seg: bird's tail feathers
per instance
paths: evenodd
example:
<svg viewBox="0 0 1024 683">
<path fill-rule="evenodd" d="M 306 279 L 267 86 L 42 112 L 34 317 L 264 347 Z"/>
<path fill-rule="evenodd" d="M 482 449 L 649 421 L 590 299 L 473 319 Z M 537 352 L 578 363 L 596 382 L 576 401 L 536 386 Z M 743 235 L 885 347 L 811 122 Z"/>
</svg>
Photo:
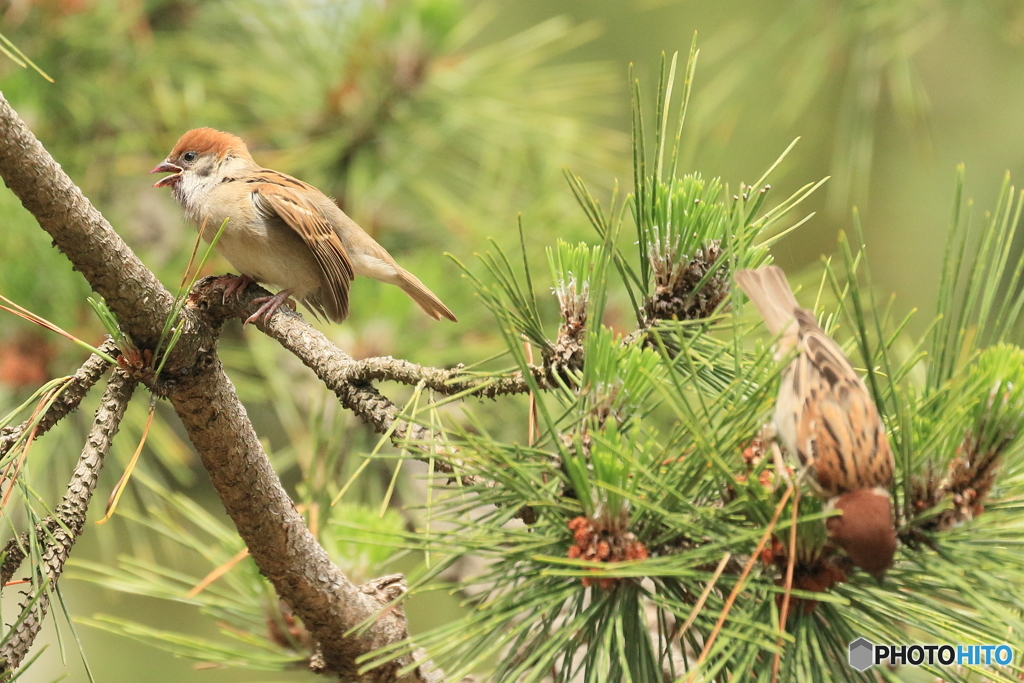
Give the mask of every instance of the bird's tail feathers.
<svg viewBox="0 0 1024 683">
<path fill-rule="evenodd" d="M 735 281 L 757 308 L 771 334 L 778 335 L 789 328 L 795 319 L 795 313 L 800 307 L 790 287 L 783 270 L 776 266 L 764 266 L 755 270 L 748 269 L 735 272 Z"/>
<path fill-rule="evenodd" d="M 398 280 L 396 284 L 428 315 L 437 320 L 445 318 L 457 323 L 457 318 L 439 298 L 434 294 L 416 277 L 404 269 L 398 268 Z"/>
</svg>

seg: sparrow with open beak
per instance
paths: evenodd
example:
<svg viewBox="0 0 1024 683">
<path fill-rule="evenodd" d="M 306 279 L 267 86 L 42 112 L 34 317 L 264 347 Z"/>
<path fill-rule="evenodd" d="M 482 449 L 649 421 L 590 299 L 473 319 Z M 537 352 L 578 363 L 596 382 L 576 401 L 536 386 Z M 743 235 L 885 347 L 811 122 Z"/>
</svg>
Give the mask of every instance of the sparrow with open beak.
<svg viewBox="0 0 1024 683">
<path fill-rule="evenodd" d="M 319 190 L 288 175 L 260 167 L 251 157 L 244 142 L 236 136 L 208 128 L 198 128 L 182 135 L 168 157 L 151 171 L 171 173 L 157 182 L 154 187 L 169 186 L 188 219 L 199 227 L 209 243 L 226 219 L 225 227 L 215 247 L 242 275 L 228 289 L 227 296 L 254 281 L 284 288 L 274 296 L 255 300 L 262 305 L 245 322 L 268 319 L 292 295 L 312 311 L 338 323 L 348 315 L 350 282 L 358 274 L 398 286 L 434 319 L 456 320 L 455 316 L 419 279 L 398 265 L 388 252 Z"/>
<path fill-rule="evenodd" d="M 735 281 L 758 309 L 770 333 L 779 337 L 776 360 L 786 357 L 795 347 L 796 355 L 783 372 L 773 423 L 777 434 L 788 454 L 797 458 L 816 494 L 827 501 L 826 507 L 840 510 L 842 514 L 826 519 L 827 535 L 846 552 L 852 562 L 881 581 L 885 571 L 892 565 L 896 541 L 889 490 L 893 477 L 893 458 L 884 425 L 866 387 L 839 346 L 819 327 L 812 313 L 800 307 L 781 268 L 770 266 L 736 272 Z"/>
</svg>

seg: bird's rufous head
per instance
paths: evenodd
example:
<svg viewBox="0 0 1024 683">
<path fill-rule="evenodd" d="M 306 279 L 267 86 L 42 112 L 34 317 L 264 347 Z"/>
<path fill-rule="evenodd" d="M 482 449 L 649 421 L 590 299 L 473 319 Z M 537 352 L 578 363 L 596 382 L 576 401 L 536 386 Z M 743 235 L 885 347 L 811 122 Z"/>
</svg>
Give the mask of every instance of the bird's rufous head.
<svg viewBox="0 0 1024 683">
<path fill-rule="evenodd" d="M 163 172 L 173 174 L 160 179 L 153 187 L 174 186 L 181 178 L 181 174 L 186 171 L 194 171 L 201 175 L 208 175 L 221 161 L 230 156 L 252 160 L 245 143 L 237 136 L 210 128 L 199 128 L 188 131 L 181 136 L 167 158 L 153 169 L 151 173 Z"/>
<path fill-rule="evenodd" d="M 828 518 L 826 524 L 828 534 L 847 554 L 852 562 L 881 582 L 886 571 L 892 566 L 896 545 L 896 536 L 892 518 L 891 500 L 888 491 L 880 487 L 858 489 L 832 498 L 831 507 L 842 511 L 841 515 Z"/>
</svg>

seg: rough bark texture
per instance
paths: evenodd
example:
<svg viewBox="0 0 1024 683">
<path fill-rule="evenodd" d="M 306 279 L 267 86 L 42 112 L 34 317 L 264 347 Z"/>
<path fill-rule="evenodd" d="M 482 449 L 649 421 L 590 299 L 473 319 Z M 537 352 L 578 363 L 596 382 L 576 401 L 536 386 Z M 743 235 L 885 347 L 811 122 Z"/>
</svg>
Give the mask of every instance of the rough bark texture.
<svg viewBox="0 0 1024 683">
<path fill-rule="evenodd" d="M 268 322 L 262 320 L 254 324 L 300 359 L 330 389 L 338 396 L 340 403 L 373 427 L 378 434 L 391 430 L 393 444 L 403 446 L 409 440 L 423 444 L 430 441 L 430 431 L 421 425 L 404 422 L 394 425 L 400 416 L 399 408 L 371 384 L 371 380 L 387 380 L 409 385 L 419 385 L 444 395 L 468 392 L 475 397 L 486 398 L 529 392 L 529 386 L 520 372 L 500 379 L 467 379 L 461 368 L 447 369 L 428 367 L 389 357 L 376 357 L 357 361 L 330 342 L 325 335 L 307 323 L 297 314 L 283 308 Z M 223 297 L 224 280 L 218 277 L 208 277 L 197 283 L 190 294 L 189 305 L 201 317 L 208 318 L 210 326 L 217 327 L 228 319 L 245 318 L 252 312 L 252 300 L 269 294 L 255 283 L 227 301 Z M 454 475 L 458 470 L 456 453 L 435 449 L 431 454 L 436 471 Z M 547 368 L 531 367 L 532 373 L 541 389 L 553 385 Z M 464 484 L 480 483 L 471 478 L 461 479 Z"/>
<path fill-rule="evenodd" d="M 345 638 L 345 632 L 383 608 L 394 597 L 393 590 L 404 590 L 404 582 L 396 581 L 388 585 L 391 590 L 365 592 L 350 582 L 334 564 L 304 524 L 266 457 L 251 457 L 263 451 L 258 438 L 218 360 L 208 371 L 168 395 L 196 447 L 229 515 L 235 522 L 262 574 L 273 583 L 281 597 L 291 606 L 320 645 L 326 669 L 350 679 L 358 679 L 354 658 L 407 636 L 404 615 L 400 609 L 388 611 L 366 634 Z M 377 669 L 363 679 L 368 681 L 423 680 L 418 677 L 394 678 L 397 664 Z"/>
<path fill-rule="evenodd" d="M 39 419 L 35 427 L 36 439 L 44 434 L 65 416 L 77 408 L 90 389 L 108 368 L 110 364 L 98 355 L 92 354 L 71 379 L 59 396 Z M 0 588 L 10 581 L 24 559 L 30 532 L 24 532 L 8 541 L 0 553 L 3 558 L 0 568 Z M 29 420 L 19 425 L 0 430 L 0 458 L 4 457 L 19 440 L 29 427 Z M 108 340 L 99 349 L 108 354 L 116 354 L 117 350 L 114 341 Z M 51 532 L 57 523 L 50 518 L 45 525 Z M 36 526 L 36 533 L 44 533 L 44 523 Z"/>
<path fill-rule="evenodd" d="M 45 433 L 65 416 L 76 409 L 91 388 L 108 368 L 110 364 L 99 356 L 93 354 L 75 374 L 68 385 L 45 413 L 41 417 L 36 426 L 36 438 Z M 0 430 L 0 459 L 4 456 L 25 432 L 28 426 L 27 422 L 14 427 L 7 427 Z M 118 353 L 113 341 L 108 340 L 99 349 L 109 355 Z"/>
<path fill-rule="evenodd" d="M 62 501 L 55 511 L 54 516 L 37 525 L 35 532 L 42 551 L 40 573 L 35 579 L 35 585 L 22 603 L 22 609 L 36 601 L 0 651 L 0 671 L 10 671 L 18 667 L 26 655 L 41 627 L 49 605 L 49 592 L 59 579 L 66 561 L 76 540 L 82 533 L 90 500 L 95 489 L 99 473 L 114 436 L 117 432 L 136 384 L 119 372 L 114 372 L 103 395 L 91 429 Z M 19 550 L 23 559 L 26 549 L 23 545 Z"/>
<path fill-rule="evenodd" d="M 330 388 L 336 392 L 345 385 L 369 387 L 373 393 L 347 393 L 348 400 L 356 402 L 363 400 L 371 402 L 378 393 L 368 384 L 372 381 L 391 381 L 408 385 L 420 384 L 436 393 L 448 396 L 469 391 L 475 398 L 494 398 L 505 395 L 528 393 L 529 386 L 519 371 L 502 378 L 469 379 L 461 366 L 449 369 L 424 366 L 391 357 L 378 357 L 356 360 L 334 345 L 318 330 L 305 322 L 301 316 L 282 307 L 282 315 L 276 315 L 268 322 L 261 320 L 253 324 L 294 354 Z M 224 286 L 229 283 L 222 277 L 210 276 L 196 283 L 189 297 L 189 305 L 203 315 L 208 316 L 211 325 L 216 326 L 229 319 L 248 317 L 253 311 L 252 299 L 268 296 L 268 292 L 256 284 L 250 284 L 242 292 L 226 301 L 223 297 Z M 542 367 L 532 366 L 531 371 L 541 389 L 550 388 L 549 371 Z M 376 426 L 388 419 L 384 413 L 366 415 L 366 419 Z M 344 403 L 347 399 L 339 395 Z"/>
<path fill-rule="evenodd" d="M 407 657 L 358 677 L 354 658 L 406 636 L 405 617 L 400 609 L 387 610 L 362 636 L 343 637 L 352 626 L 374 616 L 403 589 L 400 581 L 355 587 L 331 562 L 308 530 L 279 482 L 215 353 L 221 324 L 186 307 L 178 323 L 184 331 L 160 378 L 135 357 L 125 365 L 154 392 L 171 400 L 209 472 L 214 486 L 261 571 L 271 580 L 279 596 L 291 606 L 320 645 L 324 672 L 362 681 L 421 681 L 433 679 L 419 667 L 402 679 L 395 676 L 397 668 L 412 663 Z M 96 292 L 103 296 L 125 333 L 141 351 L 153 351 L 174 303 L 170 294 L 132 252 L 37 141 L 4 98 L 0 94 L 0 175 Z M 55 547 L 52 561 L 61 567 L 67 553 Z M 31 642 L 32 635 L 20 640 L 19 649 Z"/>
<path fill-rule="evenodd" d="M 155 346 L 164 320 L 171 308 L 173 297 L 125 244 L 120 237 L 46 151 L 0 94 L 0 176 L 53 239 L 54 245 L 64 253 L 97 293 L 101 295 L 139 345 L 148 348 Z"/>
</svg>

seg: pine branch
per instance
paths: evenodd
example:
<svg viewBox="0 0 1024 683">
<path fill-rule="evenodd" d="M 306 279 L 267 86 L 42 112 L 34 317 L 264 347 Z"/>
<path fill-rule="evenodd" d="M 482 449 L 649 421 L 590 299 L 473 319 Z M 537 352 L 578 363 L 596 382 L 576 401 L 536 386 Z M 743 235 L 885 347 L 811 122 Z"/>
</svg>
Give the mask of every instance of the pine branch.
<svg viewBox="0 0 1024 683">
<path fill-rule="evenodd" d="M 421 385 L 444 395 L 464 394 L 491 399 L 500 395 L 526 393 L 530 389 L 521 372 L 497 379 L 466 380 L 461 369 L 445 369 L 423 366 L 390 357 L 355 360 L 328 340 L 325 336 L 296 313 L 285 312 L 272 318 L 269 322 L 259 321 L 255 326 L 298 357 L 338 398 L 341 404 L 365 421 L 379 434 L 390 433 L 392 444 L 403 449 L 411 442 L 427 443 L 432 441 L 430 430 L 422 425 L 399 420 L 401 411 L 394 403 L 370 384 L 370 380 L 389 380 L 411 385 Z M 266 289 L 251 283 L 245 291 L 227 301 L 223 298 L 223 286 L 218 277 L 208 277 L 197 283 L 190 295 L 190 305 L 210 318 L 210 326 L 217 327 L 228 319 L 249 317 L 252 299 L 267 295 Z M 461 471 L 456 454 L 438 447 L 420 459 L 433 462 L 436 470 L 446 474 L 455 474 Z M 532 373 L 540 387 L 551 388 L 554 384 L 550 369 L 531 366 Z M 459 479 L 465 486 L 483 483 L 475 477 Z"/>
<path fill-rule="evenodd" d="M 50 592 L 54 590 L 74 544 L 83 531 L 88 507 L 97 483 L 99 473 L 137 383 L 118 371 L 113 374 L 101 399 L 93 425 L 63 498 L 53 517 L 39 523 L 34 531 L 42 548 L 41 565 L 33 570 L 38 573 L 38 580 L 23 602 L 21 607 L 28 612 L 0 650 L 0 672 L 12 671 L 20 665 L 38 635 L 48 608 Z M 4 573 L 16 571 L 13 553 L 5 560 Z M 24 557 L 28 539 L 16 549 Z"/>
<path fill-rule="evenodd" d="M 158 378 L 151 368 L 139 368 L 138 376 L 156 395 L 169 398 L 198 452 L 223 503 L 261 571 L 309 629 L 319 646 L 325 671 L 356 680 L 379 682 L 428 680 L 423 664 L 410 655 L 361 675 L 357 658 L 407 636 L 404 613 L 398 607 L 380 614 L 391 602 L 391 596 L 353 585 L 335 565 L 310 532 L 280 482 L 216 354 L 218 329 L 186 307 L 177 322 L 180 337 Z M 140 351 L 155 349 L 175 304 L 172 296 L 143 264 L 44 149 L 6 101 L 0 95 L 0 175 L 98 294 Z M 387 418 L 388 401 L 372 413 Z M 349 632 L 365 622 L 371 625 L 354 636 Z M 396 675 L 403 666 L 411 669 L 409 674 Z M 58 553 L 53 559 L 61 566 L 64 560 Z"/>
<path fill-rule="evenodd" d="M 43 435 L 65 416 L 77 408 L 88 392 L 110 365 L 100 357 L 93 353 L 76 373 L 47 411 L 36 423 L 36 437 Z M 10 449 L 21 437 L 28 427 L 28 421 L 15 427 L 10 427 L 0 430 L 0 458 L 6 455 Z M 113 341 L 108 340 L 99 349 L 108 354 L 117 354 L 117 349 Z"/>
<path fill-rule="evenodd" d="M 382 409 L 376 393 L 346 393 L 345 385 L 365 385 L 372 381 L 391 381 L 411 386 L 421 385 L 442 396 L 465 394 L 485 398 L 527 393 L 529 388 L 520 371 L 499 378 L 468 379 L 461 366 L 449 369 L 426 366 L 391 357 L 378 357 L 356 360 L 337 347 L 298 314 L 275 316 L 269 325 L 260 320 L 254 325 L 295 355 L 331 389 L 349 395 L 345 405 L 382 431 L 390 426 L 390 409 Z M 251 300 L 265 296 L 269 293 L 257 284 L 250 284 L 244 291 L 227 301 L 223 300 L 224 283 L 216 276 L 210 276 L 196 283 L 190 295 L 190 304 L 211 317 L 211 324 L 218 325 L 232 318 L 246 319 L 251 313 Z M 539 366 L 531 366 L 531 373 L 544 389 L 552 385 L 549 370 Z"/>
<path fill-rule="evenodd" d="M 97 293 L 102 295 L 129 335 L 141 347 L 152 348 L 157 344 L 164 321 L 171 310 L 173 300 L 171 295 L 128 247 L 107 221 L 46 151 L 21 120 L 5 98 L 0 96 L 0 176 L 53 239 L 55 246 L 64 253 Z"/>
</svg>

